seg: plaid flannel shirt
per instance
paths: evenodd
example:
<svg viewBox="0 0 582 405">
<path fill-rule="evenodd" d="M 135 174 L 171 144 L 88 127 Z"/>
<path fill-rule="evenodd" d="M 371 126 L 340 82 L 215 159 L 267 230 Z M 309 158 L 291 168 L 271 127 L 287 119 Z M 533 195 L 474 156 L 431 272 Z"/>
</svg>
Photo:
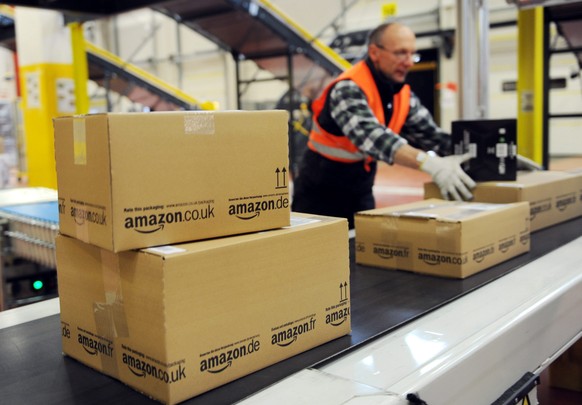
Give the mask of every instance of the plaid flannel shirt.
<svg viewBox="0 0 582 405">
<path fill-rule="evenodd" d="M 410 142 L 416 147 L 425 150 L 432 150 L 441 155 L 449 154 L 450 135 L 436 125 L 430 113 L 421 103 L 417 96 L 411 91 L 410 110 L 405 123 L 399 135 L 378 121 L 369 106 L 365 95 L 355 82 L 351 80 L 342 80 L 335 85 L 329 93 L 330 101 L 330 114 L 344 133 L 361 151 L 375 159 L 392 164 L 395 152 L 403 145 Z"/>
</svg>

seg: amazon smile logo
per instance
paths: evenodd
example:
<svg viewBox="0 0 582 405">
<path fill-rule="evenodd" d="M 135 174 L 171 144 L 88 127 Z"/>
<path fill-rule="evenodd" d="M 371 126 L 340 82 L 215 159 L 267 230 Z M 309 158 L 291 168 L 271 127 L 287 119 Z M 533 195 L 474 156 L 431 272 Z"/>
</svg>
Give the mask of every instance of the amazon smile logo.
<svg viewBox="0 0 582 405">
<path fill-rule="evenodd" d="M 260 341 L 253 338 L 249 343 L 242 344 L 238 346 L 231 347 L 215 355 L 208 357 L 200 361 L 200 372 L 206 372 L 216 374 L 223 372 L 227 369 L 232 366 L 235 361 L 244 357 L 257 353 L 260 349 Z"/>
<path fill-rule="evenodd" d="M 250 220 L 259 217 L 262 212 L 281 209 L 285 208 L 289 208 L 289 200 L 286 196 L 281 196 L 277 199 L 272 199 L 252 202 L 231 204 L 229 207 L 228 212 L 230 216 L 234 216 L 242 220 Z"/>
<path fill-rule="evenodd" d="M 209 204 L 205 207 L 188 210 L 169 212 L 164 212 L 146 215 L 129 216 L 125 218 L 124 225 L 126 229 L 132 229 L 139 233 L 148 234 L 163 230 L 166 225 L 178 223 L 205 220 L 210 219 L 215 217 L 213 205 Z"/>
<path fill-rule="evenodd" d="M 288 346 L 297 341 L 299 336 L 311 331 L 315 329 L 316 320 L 312 316 L 310 319 L 297 325 L 290 327 L 286 329 L 273 334 L 271 338 L 271 345 L 277 345 L 283 347 Z"/>
</svg>

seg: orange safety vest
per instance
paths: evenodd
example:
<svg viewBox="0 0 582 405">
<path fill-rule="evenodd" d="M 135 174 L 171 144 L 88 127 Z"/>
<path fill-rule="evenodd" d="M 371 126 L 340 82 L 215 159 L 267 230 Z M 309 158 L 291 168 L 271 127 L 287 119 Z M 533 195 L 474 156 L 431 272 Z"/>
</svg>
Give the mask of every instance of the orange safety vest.
<svg viewBox="0 0 582 405">
<path fill-rule="evenodd" d="M 380 123 L 386 122 L 381 97 L 371 72 L 365 61 L 361 61 L 341 74 L 326 87 L 321 96 L 312 102 L 313 123 L 308 142 L 309 148 L 331 160 L 348 163 L 352 163 L 365 160 L 366 166 L 373 160 L 362 152 L 351 142 L 347 136 L 340 136 L 329 133 L 319 126 L 318 119 L 331 89 L 338 81 L 349 79 L 355 82 L 362 90 L 367 98 L 369 106 Z M 406 120 L 410 107 L 410 85 L 404 85 L 401 91 L 394 95 L 393 104 L 393 113 L 388 126 L 394 133 L 399 133 Z"/>
</svg>

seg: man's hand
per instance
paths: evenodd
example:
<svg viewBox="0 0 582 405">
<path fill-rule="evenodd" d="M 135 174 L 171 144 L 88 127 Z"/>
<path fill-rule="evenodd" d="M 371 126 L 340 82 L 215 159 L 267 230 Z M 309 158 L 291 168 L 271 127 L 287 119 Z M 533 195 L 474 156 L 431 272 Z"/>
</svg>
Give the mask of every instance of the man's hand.
<svg viewBox="0 0 582 405">
<path fill-rule="evenodd" d="M 472 199 L 473 195 L 470 191 L 476 184 L 462 169 L 460 165 L 471 158 L 470 154 L 458 155 L 452 155 L 445 157 L 440 157 L 433 153 L 426 153 L 420 152 L 426 156 L 420 155 L 417 159 L 421 162 L 420 169 L 425 172 L 431 175 L 433 180 L 439 188 L 444 199 L 452 199 L 460 201 Z"/>
</svg>

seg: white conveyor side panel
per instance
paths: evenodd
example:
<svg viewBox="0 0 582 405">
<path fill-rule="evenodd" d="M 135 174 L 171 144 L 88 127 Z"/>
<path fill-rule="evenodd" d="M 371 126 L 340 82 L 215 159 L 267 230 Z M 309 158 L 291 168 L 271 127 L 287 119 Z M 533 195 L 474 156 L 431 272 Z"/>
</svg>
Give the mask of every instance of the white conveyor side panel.
<svg viewBox="0 0 582 405">
<path fill-rule="evenodd" d="M 367 405 L 408 403 L 404 400 L 408 393 L 415 393 L 429 404 L 454 404 L 492 403 L 527 372 L 539 374 L 560 354 L 582 335 L 582 237 L 572 242 L 396 330 L 357 349 L 318 369 L 303 370 L 244 400 L 242 404 L 293 404 L 302 403 Z"/>
</svg>

